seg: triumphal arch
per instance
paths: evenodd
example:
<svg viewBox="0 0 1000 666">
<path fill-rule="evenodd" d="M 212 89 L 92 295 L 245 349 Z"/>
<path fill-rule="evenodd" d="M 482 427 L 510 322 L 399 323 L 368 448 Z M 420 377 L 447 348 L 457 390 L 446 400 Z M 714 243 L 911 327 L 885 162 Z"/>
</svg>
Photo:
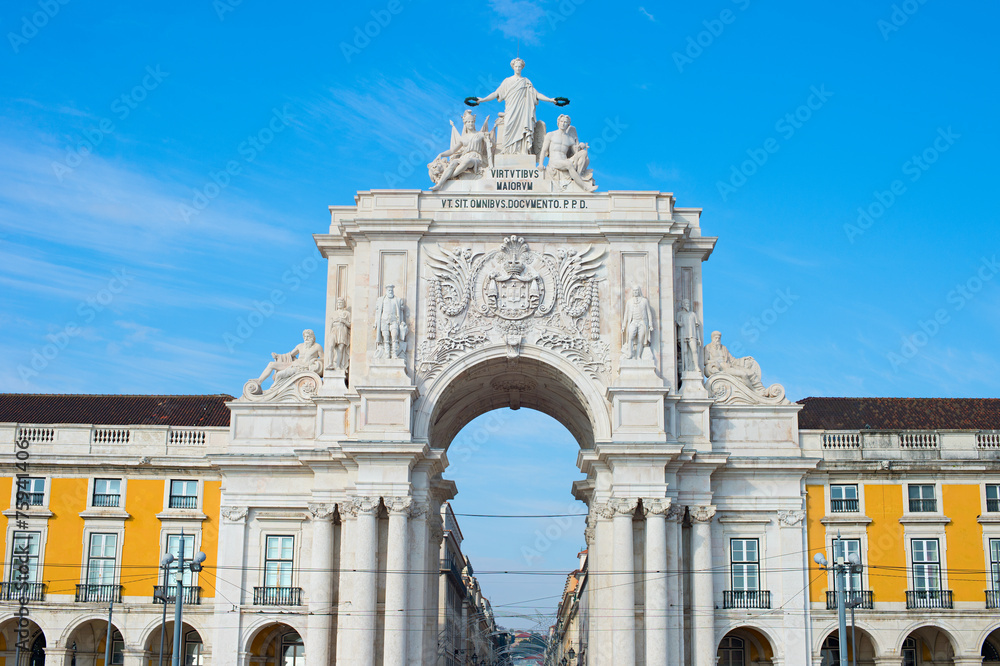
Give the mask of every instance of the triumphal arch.
<svg viewBox="0 0 1000 666">
<path fill-rule="evenodd" d="M 717 332 L 706 335 L 701 272 L 718 239 L 703 233 L 700 208 L 679 207 L 671 192 L 599 190 L 584 127 L 575 128 L 564 98 L 548 98 L 521 74 L 524 61 L 514 60 L 513 72 L 491 96 L 466 99 L 469 109 L 453 123 L 450 142 L 428 166 L 428 189 L 360 191 L 351 205 L 331 205 L 329 229 L 314 238 L 329 267 L 325 323 L 288 354 L 277 354 L 232 406 L 232 442 L 228 454 L 213 460 L 224 473 L 221 543 L 240 544 L 219 554 L 219 590 L 253 587 L 245 567 L 260 560 L 263 534 L 277 530 L 302 535 L 296 547 L 307 612 L 287 616 L 299 624 L 309 664 L 356 666 L 442 664 L 437 643 L 439 508 L 457 489 L 446 477 L 449 443 L 470 419 L 497 408 L 537 408 L 562 422 L 579 443 L 578 466 L 586 478 L 567 490 L 589 507 L 585 537 L 589 550 L 586 664 L 715 664 L 721 639 L 747 612 L 722 606 L 722 593 L 729 590 L 728 535 L 770 533 L 768 556 L 786 564 L 767 574 L 771 592 L 792 599 L 789 609 L 764 616 L 754 628 L 775 646 L 768 663 L 805 664 L 805 621 L 801 559 L 803 547 L 801 480 L 808 466 L 797 449 L 796 411 L 779 384 L 766 385 L 753 358 L 733 358 Z M 236 644 L 253 630 L 253 616 L 219 612 L 216 645 Z"/>
</svg>

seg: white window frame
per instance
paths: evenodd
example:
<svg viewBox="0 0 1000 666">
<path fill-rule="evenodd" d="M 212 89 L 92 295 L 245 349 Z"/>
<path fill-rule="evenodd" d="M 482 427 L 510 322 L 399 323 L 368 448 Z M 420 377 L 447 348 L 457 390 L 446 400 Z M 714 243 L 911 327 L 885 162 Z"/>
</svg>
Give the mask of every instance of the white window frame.
<svg viewBox="0 0 1000 666">
<path fill-rule="evenodd" d="M 6 575 L 6 580 L 11 583 L 23 582 L 28 583 L 35 583 L 42 582 L 41 574 L 43 557 L 42 544 L 42 531 L 38 529 L 16 529 L 11 531 L 11 535 L 7 542 L 9 546 L 9 557 Z M 24 534 L 35 535 L 37 554 L 33 557 L 29 555 L 28 560 L 35 559 L 34 574 L 22 579 L 19 572 L 15 571 L 15 562 L 21 559 L 23 553 L 19 553 L 15 550 L 18 546 L 17 537 Z"/>
<path fill-rule="evenodd" d="M 1000 514 L 1000 510 L 996 511 L 989 511 L 989 499 L 996 499 L 999 504 L 1000 502 L 1000 483 L 987 483 L 983 485 L 983 497 L 982 512 L 985 514 Z M 990 498 L 990 488 L 995 488 L 997 496 L 996 498 Z"/>
<path fill-rule="evenodd" d="M 862 484 L 855 482 L 839 482 L 831 481 L 828 486 L 829 489 L 827 501 L 827 515 L 834 515 L 838 516 L 846 514 L 851 515 L 864 515 Z M 858 505 L 857 511 L 833 511 L 833 505 L 834 500 L 833 493 L 834 487 L 845 487 L 852 486 L 856 489 Z"/>
<path fill-rule="evenodd" d="M 21 509 L 22 512 L 31 511 L 36 511 L 48 508 L 50 493 L 50 479 L 46 476 L 40 476 L 30 475 L 24 478 L 13 477 L 10 505 L 12 510 L 17 510 L 17 493 L 20 487 L 20 482 L 28 479 L 33 480 L 42 480 L 42 494 L 43 496 L 41 505 L 28 505 L 27 509 Z"/>
<path fill-rule="evenodd" d="M 120 578 L 120 555 L 122 547 L 122 540 L 123 534 L 114 530 L 107 530 L 96 528 L 89 531 L 86 536 L 85 560 L 83 575 L 83 583 L 87 585 L 118 585 Z M 112 559 L 111 582 L 91 583 L 91 562 L 96 559 L 103 561 Z M 94 558 L 92 552 L 94 545 L 94 537 L 99 535 L 115 537 L 115 541 L 113 559 L 106 556 Z"/>
<path fill-rule="evenodd" d="M 262 580 L 262 587 L 269 587 L 286 588 L 296 587 L 295 583 L 296 573 L 296 551 L 297 543 L 296 535 L 289 533 L 272 533 L 264 535 L 264 540 L 262 553 L 263 557 Z M 273 585 L 268 584 L 268 562 L 290 562 L 290 570 L 288 574 L 288 585 L 279 584 Z M 268 545 L 271 539 L 287 539 L 291 539 L 291 556 L 289 559 L 279 558 L 269 558 Z M 279 577 L 281 570 L 279 567 Z"/>
<path fill-rule="evenodd" d="M 123 511 L 125 506 L 127 482 L 124 477 L 94 477 L 89 480 L 88 486 L 87 509 L 90 510 Z M 96 491 L 98 480 L 113 481 L 118 481 L 120 487 L 119 494 L 120 496 L 118 505 L 113 507 L 102 507 L 94 506 L 93 502 Z"/>
<path fill-rule="evenodd" d="M 939 591 L 946 590 L 944 578 L 943 554 L 940 540 L 934 537 L 910 537 L 910 578 L 913 586 L 909 589 L 916 591 Z M 934 588 L 920 587 L 917 586 L 917 566 L 926 565 L 937 565 L 937 583 L 938 587 Z M 930 560 L 918 562 L 915 557 L 915 550 L 913 546 L 913 541 L 930 542 L 934 542 L 936 551 L 937 561 Z"/>
<path fill-rule="evenodd" d="M 751 591 L 758 592 L 763 590 L 761 576 L 761 554 L 760 539 L 755 537 L 730 537 L 729 542 L 730 580 L 730 590 L 735 592 L 738 591 Z M 736 571 L 738 565 L 747 567 L 754 566 L 754 576 L 756 580 L 756 587 L 753 588 L 747 587 L 736 588 Z M 736 561 L 734 548 L 735 542 L 741 542 L 745 543 L 753 542 L 755 551 L 756 559 L 752 560 L 744 560 Z M 743 548 L 744 554 L 747 550 L 745 544 Z"/>
<path fill-rule="evenodd" d="M 904 499 L 904 515 L 941 515 L 943 512 L 943 503 L 940 483 L 932 481 L 909 481 L 902 484 L 903 495 Z M 921 497 L 921 499 L 933 499 L 935 503 L 935 510 L 930 512 L 926 511 L 921 511 L 915 512 L 910 510 L 910 494 L 909 489 L 914 486 L 927 487 L 932 487 L 933 498 L 925 498 Z"/>
<path fill-rule="evenodd" d="M 164 503 L 165 511 L 200 511 L 203 504 L 203 482 L 199 479 L 187 477 L 170 477 L 165 480 L 164 489 Z M 172 487 L 174 482 L 195 483 L 195 506 L 192 508 L 172 508 L 170 505 L 170 500 L 172 493 Z"/>
<path fill-rule="evenodd" d="M 865 548 L 866 544 L 860 535 L 842 536 L 839 539 L 835 536 L 831 539 L 829 552 L 833 554 L 833 562 L 836 562 L 838 553 L 837 548 L 838 541 L 843 542 L 857 542 L 858 546 L 858 553 L 862 567 L 862 572 L 851 574 L 847 574 L 851 577 L 852 583 L 852 592 L 859 592 L 865 590 L 865 586 L 864 573 L 867 569 L 866 564 L 866 552 Z M 844 561 L 849 563 L 848 557 L 850 553 L 849 548 L 844 554 Z M 853 586 L 853 581 L 857 581 L 858 587 Z M 836 586 L 830 589 L 836 589 Z"/>
</svg>

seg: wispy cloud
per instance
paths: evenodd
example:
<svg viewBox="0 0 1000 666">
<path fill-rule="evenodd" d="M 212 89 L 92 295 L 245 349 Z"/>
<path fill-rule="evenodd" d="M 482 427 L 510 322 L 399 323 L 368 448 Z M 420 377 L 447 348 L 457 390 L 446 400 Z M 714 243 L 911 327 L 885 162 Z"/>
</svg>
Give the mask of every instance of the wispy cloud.
<svg viewBox="0 0 1000 666">
<path fill-rule="evenodd" d="M 642 6 L 638 6 L 638 11 L 652 22 L 656 21 L 655 17 Z"/>
<path fill-rule="evenodd" d="M 504 36 L 510 39 L 520 40 L 526 44 L 535 45 L 540 43 L 540 36 L 544 31 L 545 9 L 537 2 L 530 0 L 491 0 L 490 4 L 491 8 L 497 15 L 494 24 L 494 28 L 500 30 Z"/>
</svg>

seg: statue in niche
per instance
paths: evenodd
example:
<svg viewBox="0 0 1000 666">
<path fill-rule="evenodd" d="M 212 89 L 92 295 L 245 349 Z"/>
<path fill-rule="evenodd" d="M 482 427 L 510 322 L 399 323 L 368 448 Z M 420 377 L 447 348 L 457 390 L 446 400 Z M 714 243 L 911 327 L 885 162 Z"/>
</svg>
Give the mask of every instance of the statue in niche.
<svg viewBox="0 0 1000 666">
<path fill-rule="evenodd" d="M 272 353 L 273 361 L 269 363 L 257 381 L 260 385 L 274 372 L 273 387 L 291 377 L 302 372 L 313 372 L 322 376 L 323 366 L 323 350 L 321 345 L 317 343 L 314 332 L 310 329 L 305 329 L 303 333 L 303 342 L 297 345 L 291 352 L 283 354 Z"/>
<path fill-rule="evenodd" d="M 402 345 L 407 333 L 407 326 L 405 320 L 403 299 L 395 296 L 394 291 L 394 285 L 386 285 L 384 295 L 378 298 L 376 305 L 374 326 L 376 335 L 376 358 L 401 358 L 403 349 Z"/>
<path fill-rule="evenodd" d="M 346 370 L 349 363 L 349 352 L 351 321 L 351 313 L 347 308 L 345 298 L 338 298 L 336 302 L 336 309 L 331 315 L 330 320 L 331 368 L 342 370 Z"/>
<path fill-rule="evenodd" d="M 733 357 L 726 346 L 721 343 L 721 334 L 718 330 L 711 334 L 711 342 L 704 347 L 705 359 L 705 367 L 704 374 L 708 377 L 718 374 L 726 374 L 739 380 L 754 392 L 763 392 L 765 388 L 761 380 L 761 370 L 759 364 L 750 356 L 738 358 Z"/>
<path fill-rule="evenodd" d="M 701 326 L 696 313 L 691 310 L 690 299 L 684 298 L 681 302 L 681 307 L 677 314 L 676 323 L 679 330 L 679 338 L 681 345 L 682 362 L 681 369 L 686 372 L 700 372 L 700 356 L 702 335 Z"/>
<path fill-rule="evenodd" d="M 647 298 L 642 295 L 640 287 L 636 284 L 632 289 L 633 296 L 625 303 L 622 324 L 623 343 L 622 352 L 625 359 L 641 359 L 647 347 L 651 346 L 651 337 L 654 330 L 654 317 L 652 309 Z"/>
<path fill-rule="evenodd" d="M 447 182 L 466 172 L 480 175 L 485 166 L 493 167 L 493 154 L 495 138 L 488 129 L 489 117 L 484 123 L 480 131 L 475 131 L 476 117 L 469 109 L 463 115 L 463 130 L 460 134 L 452 121 L 451 147 L 440 154 L 428 166 L 428 173 L 434 185 L 430 188 L 433 192 L 439 189 Z"/>
<path fill-rule="evenodd" d="M 480 103 L 495 100 L 504 101 L 503 124 L 503 135 L 499 139 L 498 153 L 517 155 L 537 154 L 540 134 L 544 134 L 544 123 L 536 123 L 536 106 L 539 101 L 549 102 L 561 106 L 568 104 L 569 100 L 565 98 L 550 98 L 535 89 L 531 81 L 521 75 L 526 62 L 518 56 L 509 63 L 514 71 L 514 75 L 506 78 L 494 92 L 482 98 L 467 98 L 466 103 L 474 106 Z"/>
<path fill-rule="evenodd" d="M 589 169 L 588 144 L 579 142 L 576 130 L 571 124 L 571 117 L 562 113 L 557 120 L 557 129 L 546 134 L 537 160 L 540 167 L 547 154 L 549 158 L 548 164 L 545 168 L 549 179 L 555 180 L 555 176 L 564 175 L 585 191 L 591 192 L 597 189 L 593 179 L 593 171 Z"/>
</svg>

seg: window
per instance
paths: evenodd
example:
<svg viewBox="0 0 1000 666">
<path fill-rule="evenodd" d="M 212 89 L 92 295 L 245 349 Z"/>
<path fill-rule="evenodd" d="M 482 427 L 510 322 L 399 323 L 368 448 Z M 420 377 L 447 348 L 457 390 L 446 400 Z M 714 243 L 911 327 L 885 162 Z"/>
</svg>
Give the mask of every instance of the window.
<svg viewBox="0 0 1000 666">
<path fill-rule="evenodd" d="M 1000 485 L 996 484 L 988 484 L 986 487 L 987 509 L 988 512 L 1000 512 Z"/>
<path fill-rule="evenodd" d="M 117 479 L 95 479 L 92 503 L 94 507 L 118 507 L 120 503 L 121 480 Z"/>
<path fill-rule="evenodd" d="M 290 536 L 268 536 L 266 540 L 265 569 L 265 587 L 291 587 L 292 583 L 293 555 L 293 546 L 294 538 Z"/>
<path fill-rule="evenodd" d="M 911 637 L 907 637 L 904 642 L 902 649 L 902 666 L 918 666 L 917 657 L 917 647 L 915 639 Z"/>
<path fill-rule="evenodd" d="M 303 641 L 297 633 L 289 633 L 282 637 L 281 649 L 282 651 L 282 661 L 281 666 L 304 666 L 305 662 L 304 658 L 305 656 Z"/>
<path fill-rule="evenodd" d="M 991 578 L 991 589 L 995 591 L 1000 591 L 1000 539 L 990 539 Z"/>
<path fill-rule="evenodd" d="M 831 513 L 859 512 L 858 485 L 831 485 Z"/>
<path fill-rule="evenodd" d="M 934 484 L 928 484 L 924 485 L 908 485 L 909 509 L 910 512 L 936 512 L 937 510 L 934 490 L 935 490 Z"/>
<path fill-rule="evenodd" d="M 731 539 L 732 585 L 732 590 L 736 591 L 759 590 L 759 564 L 758 539 Z"/>
<path fill-rule="evenodd" d="M 38 582 L 37 573 L 39 558 L 39 552 L 40 532 L 14 532 L 12 542 L 11 570 L 9 580 L 11 582 L 17 583 L 21 582 L 32 583 Z"/>
<path fill-rule="evenodd" d="M 197 508 L 197 481 L 186 481 L 172 480 L 170 485 L 169 508 L 189 509 L 193 509 Z"/>
<path fill-rule="evenodd" d="M 112 635 L 111 654 L 111 665 L 122 665 L 124 662 L 123 655 L 124 643 L 123 638 L 120 632 L 116 630 Z"/>
<path fill-rule="evenodd" d="M 844 562 L 849 562 L 851 555 L 856 555 L 860 562 L 861 552 L 861 543 L 860 539 L 835 539 L 833 542 L 833 553 L 835 561 L 840 561 L 842 557 Z M 851 572 L 847 577 L 845 582 L 849 583 L 852 593 L 861 591 L 862 587 L 862 578 L 860 572 L 855 573 Z M 850 600 L 852 596 L 848 596 L 847 599 Z"/>
<path fill-rule="evenodd" d="M 839 637 L 832 634 L 825 639 L 821 649 L 822 661 L 822 666 L 839 666 L 840 662 L 840 656 Z"/>
<path fill-rule="evenodd" d="M 203 643 L 201 638 L 197 631 L 190 631 L 185 635 L 184 660 L 185 666 L 203 666 Z"/>
<path fill-rule="evenodd" d="M 719 666 L 745 666 L 745 654 L 744 641 L 738 637 L 727 636 L 722 640 L 719 650 Z"/>
<path fill-rule="evenodd" d="M 16 504 L 20 506 L 42 506 L 44 503 L 44 494 L 45 480 L 42 478 L 33 478 L 23 477 L 18 479 L 16 499 Z"/>
<path fill-rule="evenodd" d="M 91 533 L 90 538 L 90 545 L 87 570 L 87 583 L 91 585 L 112 585 L 115 581 L 115 573 L 117 542 L 117 534 Z"/>
<path fill-rule="evenodd" d="M 918 591 L 936 591 L 941 589 L 940 566 L 940 559 L 937 539 L 913 539 L 911 543 L 914 584 L 914 589 Z"/>
<path fill-rule="evenodd" d="M 167 552 L 174 556 L 175 562 L 170 569 L 164 571 L 164 584 L 167 588 L 166 595 L 173 598 L 176 594 L 176 564 L 180 560 L 182 544 L 184 561 L 189 562 L 193 561 L 195 535 L 178 535 L 167 535 Z M 190 587 L 192 583 L 193 572 L 186 565 L 182 571 L 182 580 L 185 588 Z M 184 602 L 189 601 L 186 596 Z"/>
</svg>

